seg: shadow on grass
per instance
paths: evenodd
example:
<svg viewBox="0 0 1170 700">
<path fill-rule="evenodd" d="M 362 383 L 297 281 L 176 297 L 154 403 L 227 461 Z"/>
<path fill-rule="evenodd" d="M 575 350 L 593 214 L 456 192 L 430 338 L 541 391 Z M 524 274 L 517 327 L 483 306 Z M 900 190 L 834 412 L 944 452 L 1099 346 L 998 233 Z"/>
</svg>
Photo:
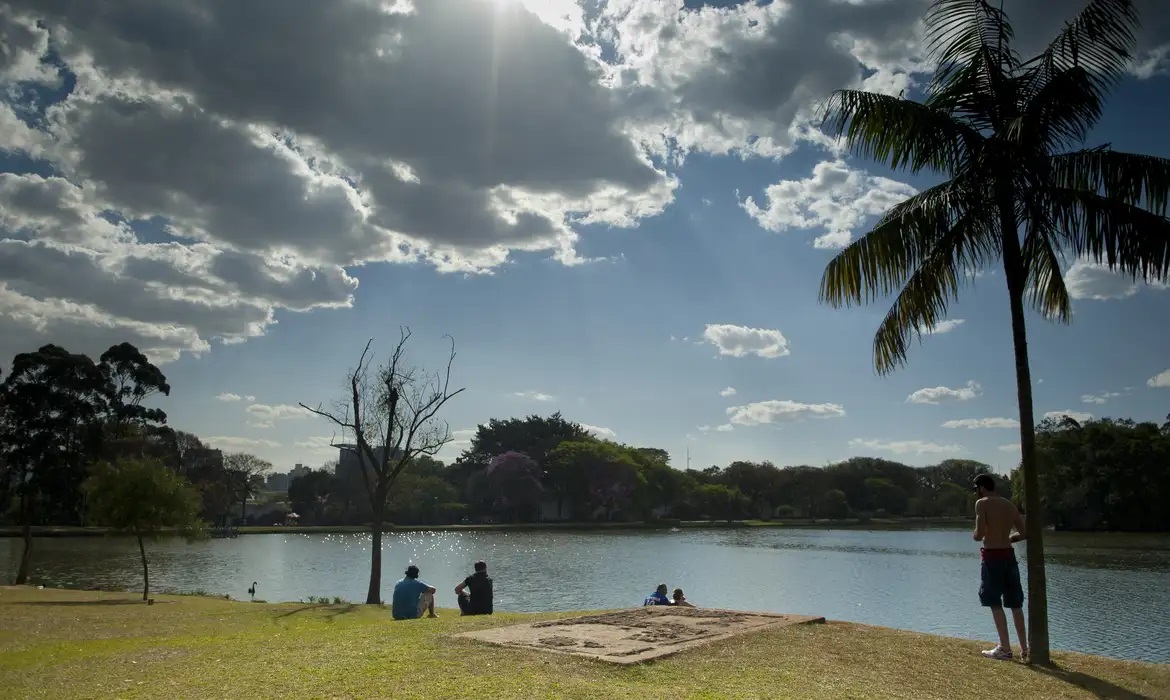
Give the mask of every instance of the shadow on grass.
<svg viewBox="0 0 1170 700">
<path fill-rule="evenodd" d="M 1079 672 L 1065 670 L 1057 666 L 1046 667 L 1036 665 L 1032 665 L 1027 667 L 1033 671 L 1056 679 L 1085 690 L 1099 698 L 1111 700 L 1153 700 L 1148 696 L 1139 694 L 1100 678 Z"/>
<path fill-rule="evenodd" d="M 278 614 L 273 617 L 277 620 L 299 614 L 308 612 L 321 611 L 328 611 L 324 617 L 327 621 L 331 621 L 338 616 L 355 612 L 360 606 L 353 603 L 346 603 L 344 604 L 307 604 Z"/>
<path fill-rule="evenodd" d="M 136 605 L 145 606 L 146 602 L 139 599 L 102 599 L 100 600 L 72 601 L 18 601 L 11 604 L 26 606 L 60 607 L 81 606 L 105 606 L 128 605 Z"/>
</svg>

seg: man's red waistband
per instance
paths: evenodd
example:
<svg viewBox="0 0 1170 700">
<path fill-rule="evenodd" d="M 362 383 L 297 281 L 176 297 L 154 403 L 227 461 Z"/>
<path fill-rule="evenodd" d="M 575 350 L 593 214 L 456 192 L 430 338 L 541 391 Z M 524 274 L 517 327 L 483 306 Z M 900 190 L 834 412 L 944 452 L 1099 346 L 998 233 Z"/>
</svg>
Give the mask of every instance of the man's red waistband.
<svg viewBox="0 0 1170 700">
<path fill-rule="evenodd" d="M 1015 555 L 1014 549 L 1010 547 L 1008 548 L 995 548 L 991 549 L 985 548 L 981 548 L 981 559 L 985 561 L 992 560 L 1001 560 L 1014 559 Z"/>
</svg>

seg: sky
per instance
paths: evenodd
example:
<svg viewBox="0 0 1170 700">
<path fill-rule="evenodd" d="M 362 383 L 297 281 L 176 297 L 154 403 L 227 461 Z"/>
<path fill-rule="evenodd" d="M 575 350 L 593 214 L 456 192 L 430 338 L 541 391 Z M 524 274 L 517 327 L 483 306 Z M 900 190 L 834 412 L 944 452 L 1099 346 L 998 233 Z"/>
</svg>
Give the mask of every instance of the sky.
<svg viewBox="0 0 1170 700">
<path fill-rule="evenodd" d="M 656 0 L 248 0 L 6 0 L 0 3 L 0 362 L 49 342 L 96 356 L 113 343 L 132 341 L 166 371 L 173 392 L 158 402 L 174 425 L 224 449 L 252 451 L 283 470 L 336 457 L 330 443 L 345 437 L 297 405 L 332 405 L 368 339 L 384 361 L 403 327 L 411 328 L 410 361 L 440 370 L 455 339 L 452 385 L 466 389 L 443 410 L 454 439 L 438 456 L 452 460 L 487 419 L 559 412 L 606 438 L 669 450 L 675 467 L 721 465 L 740 459 L 818 465 L 866 454 L 922 466 L 950 457 L 976 459 L 1007 472 L 1020 458 L 1014 370 L 1004 278 L 995 268 L 972 270 L 959 304 L 910 351 L 907 366 L 880 378 L 873 371 L 872 338 L 888 304 L 836 309 L 817 303 L 824 265 L 889 207 L 937 181 L 934 175 L 908 175 L 853 156 L 817 128 L 816 105 L 836 88 L 859 88 L 917 97 L 930 74 L 920 41 L 925 0 L 799 0 L 745 3 Z M 1162 420 L 1170 410 L 1170 287 L 1132 282 L 1086 261 L 1066 260 L 1065 273 L 1075 310 L 1071 326 L 1028 319 L 1036 414 Z M 1130 75 L 1118 86 L 1090 143 L 1169 157 L 1170 15 L 1141 0 L 1144 21 Z M 1035 53 L 1084 2 L 1007 0 L 1021 53 Z"/>
</svg>

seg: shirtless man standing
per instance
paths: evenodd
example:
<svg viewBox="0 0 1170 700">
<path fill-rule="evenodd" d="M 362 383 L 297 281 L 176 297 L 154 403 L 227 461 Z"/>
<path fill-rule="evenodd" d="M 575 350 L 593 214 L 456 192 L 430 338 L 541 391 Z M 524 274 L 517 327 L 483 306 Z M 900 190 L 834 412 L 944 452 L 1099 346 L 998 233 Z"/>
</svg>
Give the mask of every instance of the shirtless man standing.
<svg viewBox="0 0 1170 700">
<path fill-rule="evenodd" d="M 1023 610 L 1024 597 L 1018 565 L 1012 545 L 1026 538 L 1023 518 L 1013 503 L 995 493 L 995 482 L 990 474 L 981 474 L 975 478 L 973 486 L 979 497 L 975 507 L 976 519 L 973 539 L 982 543 L 981 556 L 981 582 L 979 594 L 981 604 L 991 609 L 1000 642 L 995 648 L 981 652 L 988 658 L 1009 660 L 1013 658 L 1004 607 L 1011 609 L 1023 660 L 1028 654 L 1025 620 Z"/>
</svg>

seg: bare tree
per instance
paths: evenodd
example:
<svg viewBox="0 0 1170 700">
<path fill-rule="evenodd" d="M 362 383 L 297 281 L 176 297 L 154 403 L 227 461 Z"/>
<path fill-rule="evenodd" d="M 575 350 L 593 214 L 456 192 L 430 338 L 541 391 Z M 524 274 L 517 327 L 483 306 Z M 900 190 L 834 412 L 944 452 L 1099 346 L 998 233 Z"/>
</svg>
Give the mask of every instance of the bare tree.
<svg viewBox="0 0 1170 700">
<path fill-rule="evenodd" d="M 446 403 L 465 389 L 450 389 L 451 368 L 456 354 L 453 338 L 446 336 L 451 342 L 451 350 L 444 371 L 429 372 L 407 363 L 404 352 L 411 333 L 408 328 L 401 328 L 399 341 L 387 363 L 375 368 L 370 350 L 372 339 L 366 344 L 356 368 L 347 375 L 348 397 L 335 403 L 331 411 L 300 404 L 303 408 L 332 422 L 346 435 L 352 435 L 356 444 L 353 448 L 362 466 L 360 470 L 372 511 L 372 540 L 370 577 L 366 604 L 380 604 L 382 536 L 391 489 L 401 472 L 419 455 L 432 456 L 451 440 L 449 425 L 436 417 Z"/>
</svg>

